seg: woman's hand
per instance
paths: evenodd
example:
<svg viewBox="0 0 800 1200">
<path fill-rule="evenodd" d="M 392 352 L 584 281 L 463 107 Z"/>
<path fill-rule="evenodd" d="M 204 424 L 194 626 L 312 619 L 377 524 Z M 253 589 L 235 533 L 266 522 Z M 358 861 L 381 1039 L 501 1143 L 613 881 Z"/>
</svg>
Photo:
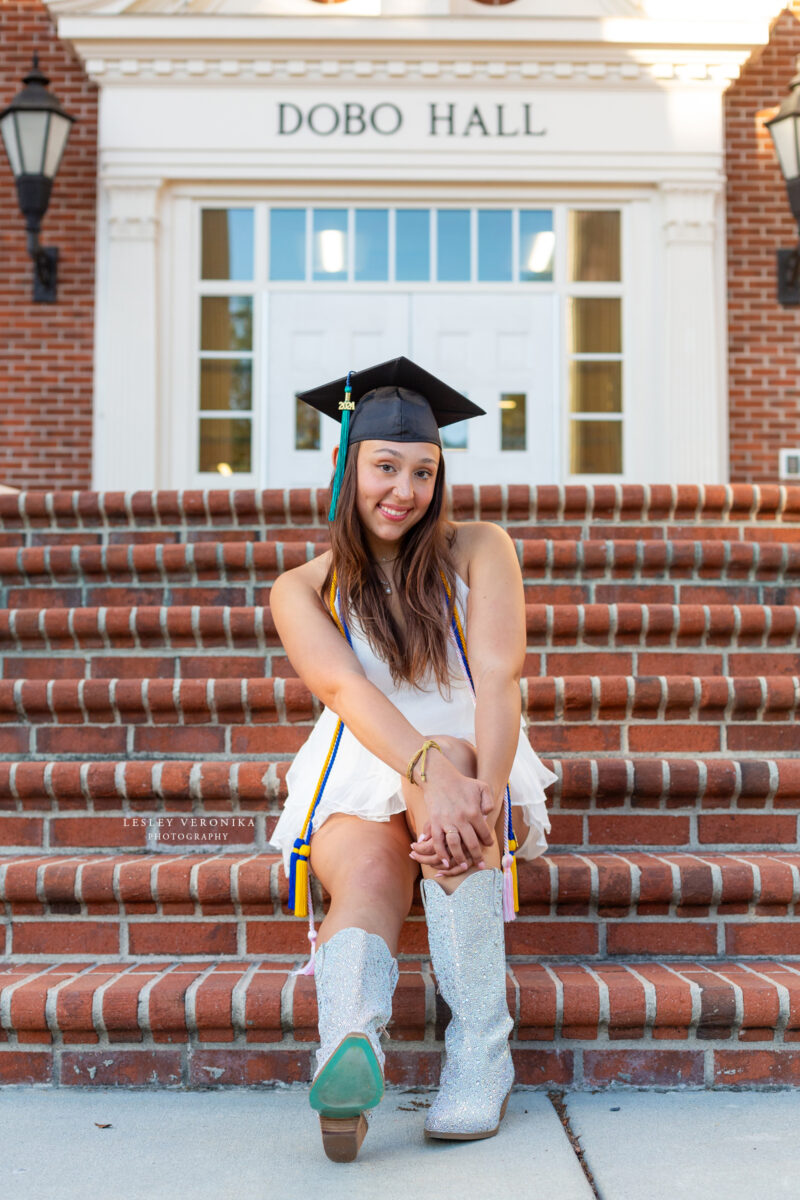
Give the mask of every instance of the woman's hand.
<svg viewBox="0 0 800 1200">
<path fill-rule="evenodd" d="M 483 865 L 484 848 L 493 845 L 493 834 L 486 820 L 494 805 L 491 789 L 481 780 L 462 775 L 444 755 L 437 753 L 428 757 L 426 780 L 420 782 L 429 816 L 423 830 L 423 837 L 427 836 L 426 844 L 413 844 L 412 857 L 426 865 L 442 865 L 442 873 L 453 874 L 465 871 L 471 864 Z"/>
<path fill-rule="evenodd" d="M 418 839 L 411 843 L 411 850 L 410 857 L 422 866 L 426 866 L 436 869 L 436 875 L 449 876 L 462 874 L 474 863 L 461 864 L 451 867 L 447 867 L 434 849 L 430 833 L 430 822 L 426 822 Z"/>
</svg>

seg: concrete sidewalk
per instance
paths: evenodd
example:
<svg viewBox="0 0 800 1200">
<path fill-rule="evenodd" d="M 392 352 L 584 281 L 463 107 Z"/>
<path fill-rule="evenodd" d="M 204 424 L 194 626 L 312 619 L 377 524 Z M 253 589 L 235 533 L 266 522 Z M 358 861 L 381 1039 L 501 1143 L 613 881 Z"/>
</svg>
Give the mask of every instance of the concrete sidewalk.
<svg viewBox="0 0 800 1200">
<path fill-rule="evenodd" d="M 470 1143 L 424 1141 L 423 1124 L 430 1093 L 390 1091 L 371 1118 L 370 1130 L 355 1164 L 332 1164 L 322 1153 L 317 1116 L 309 1108 L 306 1088 L 256 1093 L 239 1090 L 187 1093 L 74 1089 L 47 1090 L 0 1088 L 0 1195 L 5 1200 L 85 1200 L 91 1193 L 103 1200 L 330 1200 L 407 1200 L 411 1197 L 459 1200 L 467 1194 L 491 1200 L 531 1196 L 531 1185 L 562 1200 L 592 1200 L 592 1193 L 552 1106 L 542 1093 L 514 1093 L 498 1137 Z M 95 1123 L 111 1123 L 111 1129 L 99 1129 Z"/>
<path fill-rule="evenodd" d="M 800 1198 L 800 1092 L 795 1091 L 763 1092 L 630 1092 L 574 1093 L 566 1099 L 571 1131 L 578 1136 L 600 1200 L 764 1200 L 764 1196 Z"/>
<path fill-rule="evenodd" d="M 552 1105 L 542 1092 L 514 1092 L 498 1137 L 471 1143 L 426 1142 L 422 1129 L 430 1094 L 392 1089 L 372 1117 L 369 1132 L 356 1164 L 332 1165 L 322 1154 L 316 1117 L 308 1107 L 305 1087 L 265 1091 L 163 1092 L 9 1087 L 0 1089 L 0 1195 L 5 1200 L 84 1200 L 89 1191 L 105 1200 L 297 1200 L 318 1196 L 328 1200 L 462 1199 L 503 1200 L 553 1196 L 563 1200 L 715 1200 L 761 1200 L 766 1191 L 781 1197 L 800 1197 L 800 1092 L 676 1093 L 627 1092 L 575 1093 L 566 1096 L 569 1119 L 595 1183 L 593 1191 Z"/>
</svg>

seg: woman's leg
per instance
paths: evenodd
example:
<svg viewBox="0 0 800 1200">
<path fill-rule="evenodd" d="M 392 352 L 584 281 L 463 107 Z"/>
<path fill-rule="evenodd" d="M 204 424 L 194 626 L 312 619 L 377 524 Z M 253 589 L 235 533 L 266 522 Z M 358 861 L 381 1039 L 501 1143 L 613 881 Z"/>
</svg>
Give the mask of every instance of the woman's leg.
<svg viewBox="0 0 800 1200">
<path fill-rule="evenodd" d="M 507 1005 L 504 928 L 502 911 L 503 879 L 500 865 L 503 830 L 503 799 L 486 819 L 494 834 L 493 844 L 483 850 L 484 869 L 471 865 L 458 875 L 434 877 L 436 868 L 423 865 L 422 897 L 425 908 L 432 964 L 440 991 L 452 1011 L 445 1033 L 446 1056 L 438 1094 L 425 1121 L 426 1136 L 466 1141 L 495 1135 L 504 1116 L 515 1074 L 507 1038 L 513 1026 Z M 476 776 L 475 749 L 468 741 L 447 737 L 434 738 L 462 774 Z M 421 829 L 428 818 L 420 789 L 406 783 L 404 793 L 413 829 Z"/>
<path fill-rule="evenodd" d="M 376 822 L 338 813 L 328 818 L 311 839 L 311 866 L 331 897 L 331 905 L 321 927 L 315 968 L 320 1046 L 309 1101 L 319 1113 L 325 1153 L 335 1161 L 353 1161 L 367 1131 L 365 1113 L 379 1103 L 384 1091 L 383 1073 L 385 1060 L 379 1037 L 391 1017 L 393 993 L 398 979 L 398 966 L 395 957 L 400 930 L 410 907 L 417 866 L 409 857 L 408 831 L 401 813 L 384 822 Z"/>
<path fill-rule="evenodd" d="M 334 814 L 326 820 L 311 839 L 311 867 L 331 898 L 330 908 L 321 926 L 318 948 L 343 928 L 356 927 L 383 937 L 392 954 L 396 954 L 400 931 L 411 906 L 414 883 L 420 868 L 409 856 L 410 840 L 404 813 L 391 815 L 388 822 L 373 821 L 343 814 Z"/>
</svg>

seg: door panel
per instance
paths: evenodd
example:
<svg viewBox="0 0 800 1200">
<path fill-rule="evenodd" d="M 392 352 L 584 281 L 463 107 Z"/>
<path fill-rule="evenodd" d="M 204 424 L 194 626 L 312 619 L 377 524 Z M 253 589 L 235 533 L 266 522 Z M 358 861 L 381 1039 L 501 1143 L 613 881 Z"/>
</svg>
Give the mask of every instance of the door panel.
<svg viewBox="0 0 800 1200">
<path fill-rule="evenodd" d="M 332 449 L 338 444 L 339 426 L 329 419 L 319 416 L 319 449 L 297 449 L 296 393 L 345 375 L 349 369 L 359 369 L 409 353 L 408 295 L 291 292 L 270 295 L 267 433 L 264 457 L 266 486 L 324 486 L 330 478 Z"/>
<path fill-rule="evenodd" d="M 453 385 L 486 410 L 486 416 L 472 419 L 449 440 L 467 440 L 467 449 L 450 449 L 447 453 L 447 476 L 450 483 L 550 483 L 558 481 L 555 374 L 555 297 L 543 295 L 417 293 L 412 300 L 412 343 L 416 362 Z"/>
</svg>

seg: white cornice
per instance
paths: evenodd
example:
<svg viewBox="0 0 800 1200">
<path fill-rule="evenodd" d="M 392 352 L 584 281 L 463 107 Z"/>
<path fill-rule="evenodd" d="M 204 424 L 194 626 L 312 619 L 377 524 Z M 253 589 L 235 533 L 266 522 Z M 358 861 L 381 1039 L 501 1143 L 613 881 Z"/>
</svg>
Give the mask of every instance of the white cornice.
<svg viewBox="0 0 800 1200">
<path fill-rule="evenodd" d="M 718 56 L 708 62 L 708 56 L 654 57 L 573 59 L 527 61 L 420 59 L 394 58 L 390 60 L 333 58 L 317 58 L 306 48 L 304 57 L 279 58 L 274 52 L 272 58 L 246 57 L 236 48 L 226 47 L 222 52 L 194 47 L 187 55 L 166 47 L 156 59 L 141 49 L 127 49 L 123 57 L 112 48 L 76 44 L 89 75 L 97 84 L 210 83 L 262 86 L 266 83 L 392 83 L 398 87 L 425 84 L 499 84 L 557 87 L 592 86 L 634 87 L 705 86 L 724 88 L 737 77 L 745 54 Z M 249 46 L 250 55 L 258 55 L 258 47 Z"/>
<path fill-rule="evenodd" d="M 61 17 L 58 34 L 72 43 L 95 82 L 189 82 L 198 80 L 262 84 L 266 81 L 393 81 L 397 83 L 538 82 L 558 86 L 583 82 L 594 85 L 645 86 L 694 83 L 725 87 L 751 53 L 756 30 L 739 28 L 720 44 L 676 45 L 650 22 L 606 22 L 574 39 L 575 23 L 526 21 L 515 24 L 513 40 L 508 26 L 496 28 L 466 19 L 392 21 L 392 37 L 388 37 L 385 23 L 353 20 L 327 25 L 324 33 L 310 23 L 272 18 L 116 18 L 104 17 Z M 635 25 L 639 38 L 623 37 Z"/>
<path fill-rule="evenodd" d="M 267 80 L 348 81 L 443 82 L 540 81 L 557 86 L 582 81 L 597 85 L 632 86 L 698 84 L 726 87 L 755 47 L 767 42 L 772 0 L 751 0 L 748 20 L 734 1 L 725 6 L 726 19 L 706 17 L 721 6 L 697 0 L 694 19 L 644 15 L 637 0 L 573 0 L 562 16 L 531 15 L 534 4 L 544 13 L 553 9 L 541 0 L 524 0 L 497 8 L 471 4 L 474 15 L 386 15 L 386 11 L 365 16 L 366 7 L 404 0 L 347 0 L 348 12 L 339 4 L 315 4 L 305 0 L 304 16 L 275 14 L 275 4 L 293 5 L 297 0 L 214 0 L 214 13 L 189 11 L 193 4 L 208 4 L 210 0 L 185 0 L 188 10 L 174 11 L 184 0 L 46 0 L 58 21 L 59 36 L 72 43 L 95 82 L 227 82 L 263 84 Z M 272 5 L 272 12 L 246 15 L 230 10 L 253 2 Z M 502 18 L 512 10 L 521 13 L 511 21 Z M 412 0 L 429 6 L 441 0 Z"/>
</svg>

